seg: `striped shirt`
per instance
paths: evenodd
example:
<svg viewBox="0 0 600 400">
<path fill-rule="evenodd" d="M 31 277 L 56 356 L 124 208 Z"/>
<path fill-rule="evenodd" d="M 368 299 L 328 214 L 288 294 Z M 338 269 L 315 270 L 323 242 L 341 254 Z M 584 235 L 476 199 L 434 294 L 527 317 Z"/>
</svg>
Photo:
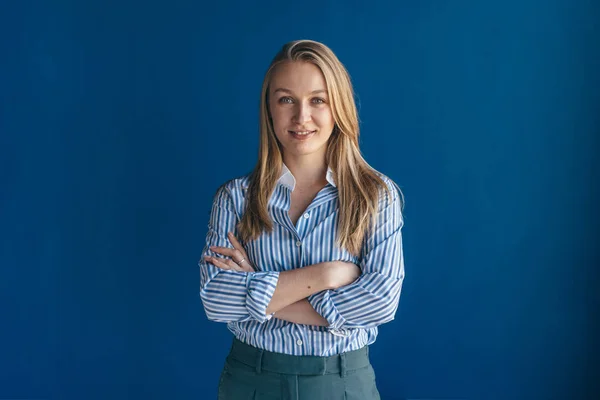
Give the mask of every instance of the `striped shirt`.
<svg viewBox="0 0 600 400">
<path fill-rule="evenodd" d="M 240 341 L 264 350 L 294 355 L 328 356 L 358 349 L 375 342 L 379 325 L 393 320 L 397 309 L 404 275 L 404 265 L 401 230 L 403 225 L 401 192 L 390 178 L 378 172 L 391 190 L 392 196 L 379 195 L 379 211 L 376 224 L 366 237 L 363 247 L 358 257 L 337 246 L 335 240 L 338 223 L 338 192 L 330 168 L 327 173 L 328 184 L 319 192 L 294 225 L 288 215 L 295 179 L 284 163 L 282 174 L 269 201 L 268 211 L 274 225 L 272 233 L 263 233 L 255 240 L 242 244 L 256 272 L 250 273 L 220 269 L 204 260 L 204 256 L 225 257 L 210 250 L 209 246 L 233 247 L 226 234 L 232 231 L 239 238 L 236 226 L 245 210 L 245 198 L 249 182 L 249 175 L 234 179 L 221 186 L 215 194 L 206 237 L 206 244 L 199 262 L 200 272 L 200 297 L 209 320 L 227 323 L 228 328 Z M 313 326 L 288 322 L 266 314 L 266 309 L 274 292 L 280 272 L 328 261 L 344 261 L 359 265 L 362 275 L 352 284 L 333 290 L 325 290 L 307 297 L 313 308 L 328 321 L 329 326 Z"/>
</svg>

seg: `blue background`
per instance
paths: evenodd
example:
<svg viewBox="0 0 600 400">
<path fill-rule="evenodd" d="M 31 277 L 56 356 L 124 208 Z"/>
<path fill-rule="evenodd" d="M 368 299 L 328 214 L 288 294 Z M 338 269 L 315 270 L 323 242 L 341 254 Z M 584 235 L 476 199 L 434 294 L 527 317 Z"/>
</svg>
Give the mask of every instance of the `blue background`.
<svg viewBox="0 0 600 400">
<path fill-rule="evenodd" d="M 212 197 L 220 183 L 250 171 L 257 157 L 259 89 L 268 63 L 284 42 L 305 37 L 322 41 L 334 50 L 353 76 L 361 119 L 361 147 L 367 162 L 400 184 L 406 197 L 404 238 L 406 277 L 396 320 L 383 326 L 371 354 L 383 399 L 422 398 L 501 399 L 589 399 L 600 394 L 598 344 L 599 281 L 598 220 L 599 189 L 598 146 L 600 70 L 597 8 L 592 1 L 368 1 L 278 2 L 116 1 L 1 1 L 0 15 L 0 398 L 93 399 L 212 399 L 232 337 L 224 325 L 207 321 L 198 295 L 199 277 L 197 261 L 203 248 Z"/>
</svg>

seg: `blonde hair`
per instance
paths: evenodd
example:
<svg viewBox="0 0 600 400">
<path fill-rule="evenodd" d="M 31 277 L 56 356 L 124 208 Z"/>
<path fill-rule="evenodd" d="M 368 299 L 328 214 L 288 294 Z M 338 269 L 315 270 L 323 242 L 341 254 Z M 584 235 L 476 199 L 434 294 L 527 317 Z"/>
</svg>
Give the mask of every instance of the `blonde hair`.
<svg viewBox="0 0 600 400">
<path fill-rule="evenodd" d="M 282 171 L 283 161 L 281 146 L 275 135 L 268 104 L 269 100 L 269 87 L 273 74 L 279 65 L 286 62 L 309 62 L 317 66 L 324 76 L 330 100 L 330 105 L 335 124 L 327 145 L 326 162 L 333 173 L 339 197 L 338 229 L 336 243 L 340 248 L 345 248 L 352 254 L 358 257 L 367 232 L 377 217 L 380 188 L 384 188 L 387 195 L 391 194 L 388 186 L 373 168 L 368 165 L 361 155 L 358 142 L 359 132 L 359 124 L 351 80 L 347 71 L 330 48 L 319 42 L 308 40 L 299 40 L 286 43 L 272 61 L 265 75 L 262 87 L 260 102 L 260 138 L 258 160 L 250 176 L 245 212 L 238 226 L 241 239 L 245 242 L 258 238 L 263 231 L 272 232 L 273 223 L 268 213 L 268 203 Z"/>
</svg>

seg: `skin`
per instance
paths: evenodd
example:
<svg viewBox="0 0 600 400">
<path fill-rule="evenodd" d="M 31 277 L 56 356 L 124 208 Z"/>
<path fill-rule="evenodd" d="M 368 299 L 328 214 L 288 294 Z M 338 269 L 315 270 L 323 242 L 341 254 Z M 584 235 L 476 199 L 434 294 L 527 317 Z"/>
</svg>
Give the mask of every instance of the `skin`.
<svg viewBox="0 0 600 400">
<path fill-rule="evenodd" d="M 269 106 L 275 134 L 282 147 L 284 162 L 296 179 L 296 185 L 292 194 L 292 204 L 303 206 L 315 193 L 327 183 L 326 178 L 327 167 L 325 158 L 328 141 L 335 125 L 329 101 L 325 79 L 319 68 L 308 62 L 287 62 L 277 68 L 272 77 L 269 87 Z M 330 261 L 288 271 L 280 272 L 277 286 L 267 309 L 266 314 L 276 313 L 274 317 L 291 322 L 312 325 L 329 326 L 327 320 L 317 313 L 306 298 L 323 290 L 334 289 L 350 284 L 360 276 L 360 269 L 355 264 L 338 261 Z M 255 268 L 250 264 L 246 252 L 236 238 L 230 232 L 229 239 L 234 248 L 218 247 L 210 247 L 213 251 L 226 257 L 224 258 L 205 257 L 205 260 L 222 269 L 246 272 L 254 272 Z M 310 131 L 311 135 L 303 141 L 295 138 L 291 131 Z"/>
<path fill-rule="evenodd" d="M 283 161 L 295 177 L 297 186 L 301 188 L 313 186 L 317 183 L 325 181 L 327 167 L 325 158 L 327 147 L 327 143 L 332 133 L 335 123 L 330 106 L 325 79 L 319 68 L 308 62 L 289 62 L 279 66 L 273 75 L 269 89 L 269 109 L 273 123 L 273 128 L 276 136 L 283 148 Z M 314 135 L 307 140 L 297 140 L 288 131 L 316 131 Z"/>
</svg>

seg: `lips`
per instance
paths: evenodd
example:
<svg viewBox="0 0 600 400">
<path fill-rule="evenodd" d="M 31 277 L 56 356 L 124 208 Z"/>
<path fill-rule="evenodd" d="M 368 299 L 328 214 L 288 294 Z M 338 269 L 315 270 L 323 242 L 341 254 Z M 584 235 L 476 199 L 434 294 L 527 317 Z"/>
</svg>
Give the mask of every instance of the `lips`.
<svg viewBox="0 0 600 400">
<path fill-rule="evenodd" d="M 306 140 L 311 137 L 315 134 L 316 130 L 308 131 L 292 131 L 290 130 L 288 131 L 293 138 L 297 140 Z"/>
<path fill-rule="evenodd" d="M 307 135 L 311 134 L 316 132 L 316 130 L 298 130 L 294 131 L 290 130 L 287 132 L 291 132 L 289 133 L 300 136 Z"/>
</svg>

